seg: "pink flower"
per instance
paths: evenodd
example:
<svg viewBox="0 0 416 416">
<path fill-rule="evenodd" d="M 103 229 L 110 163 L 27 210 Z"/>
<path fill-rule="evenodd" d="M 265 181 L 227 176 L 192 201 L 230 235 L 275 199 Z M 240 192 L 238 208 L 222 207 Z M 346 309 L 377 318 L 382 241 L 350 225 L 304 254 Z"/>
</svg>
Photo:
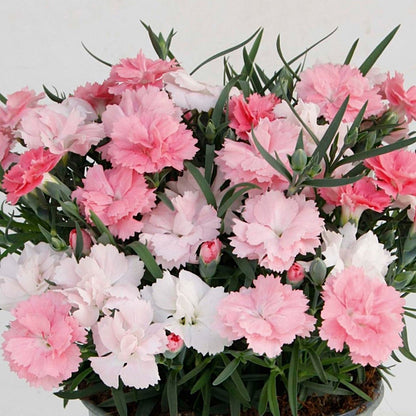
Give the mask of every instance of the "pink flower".
<svg viewBox="0 0 416 416">
<path fill-rule="evenodd" d="M 271 121 L 276 118 L 273 112 L 275 105 L 279 103 L 280 99 L 275 94 L 269 94 L 264 96 L 254 93 L 247 97 L 247 102 L 243 94 L 232 97 L 229 102 L 229 126 L 236 130 L 237 135 L 247 141 L 249 131 L 251 131 L 253 127 L 256 127 L 262 118 L 266 118 Z"/>
<path fill-rule="evenodd" d="M 298 263 L 294 262 L 292 265 L 288 270 L 287 273 L 287 279 L 288 279 L 290 283 L 295 284 L 302 282 L 305 276 L 305 272 L 303 267 Z"/>
<path fill-rule="evenodd" d="M 85 230 L 81 228 L 82 246 L 82 254 L 87 255 L 89 254 L 91 249 L 92 241 L 90 234 Z M 69 234 L 69 244 L 72 250 L 75 251 L 77 246 L 77 231 L 76 229 L 72 229 Z"/>
<path fill-rule="evenodd" d="M 328 346 L 340 352 L 344 348 L 344 343 L 348 345 L 352 361 L 364 366 L 368 364 L 374 367 L 378 366 L 389 357 L 392 351 L 402 345 L 400 334 L 404 324 L 402 320 L 403 308 L 405 301 L 395 289 L 379 279 L 372 278 L 359 268 L 350 267 L 337 274 L 328 277 L 325 284 L 323 293 L 324 305 L 322 312 L 323 323 L 320 332 L 321 339 L 328 341 Z"/>
<path fill-rule="evenodd" d="M 169 269 L 190 263 L 196 264 L 198 262 L 196 254 L 198 248 L 203 242 L 215 239 L 218 235 L 221 221 L 217 216 L 215 209 L 211 206 L 207 204 L 198 192 L 186 191 L 183 196 L 178 195 L 171 199 L 174 209 L 174 211 L 161 202 L 151 213 L 144 216 L 142 220 L 143 224 L 143 228 L 139 238 L 142 243 L 146 244 L 150 251 L 155 257 L 157 262 L 167 269 Z"/>
<path fill-rule="evenodd" d="M 255 288 L 248 288 L 242 287 L 239 292 L 232 292 L 225 298 L 221 300 L 218 309 L 218 318 L 217 326 L 221 334 L 231 340 L 235 340 L 245 337 L 249 347 L 257 354 L 265 354 L 271 358 L 278 356 L 283 345 L 292 343 L 296 336 L 306 337 L 314 330 L 315 318 L 307 314 L 308 306 L 308 300 L 301 290 L 293 290 L 290 285 L 283 285 L 279 279 L 271 275 L 258 277 L 254 282 Z"/>
<path fill-rule="evenodd" d="M 11 149 L 16 140 L 12 136 L 11 132 L 6 130 L 2 132 L 0 128 L 0 165 L 2 166 L 3 170 L 7 170 L 12 163 L 16 163 L 18 160 L 18 155 L 11 153 Z"/>
<path fill-rule="evenodd" d="M 123 95 L 119 106 L 111 105 L 103 114 L 103 121 L 106 133 L 112 140 L 106 145 L 101 148 L 104 158 L 108 159 L 116 166 L 121 166 L 133 169 L 140 173 L 151 172 L 157 172 L 166 167 L 172 167 L 178 170 L 183 170 L 183 162 L 187 159 L 192 159 L 197 150 L 195 145 L 197 141 L 184 124 L 180 123 L 180 110 L 173 105 L 166 92 L 161 91 L 154 87 L 150 87 L 135 91 L 126 91 Z"/>
<path fill-rule="evenodd" d="M 115 311 L 113 316 L 107 316 L 101 319 L 93 328 L 93 337 L 98 356 L 90 358 L 92 368 L 100 377 L 106 385 L 117 388 L 119 384 L 119 376 L 125 385 L 141 389 L 157 384 L 159 377 L 158 369 L 155 359 L 155 355 L 166 351 L 167 341 L 163 324 L 152 324 L 153 312 L 149 303 L 143 300 L 135 299 L 120 304 L 119 310 Z"/>
<path fill-rule="evenodd" d="M 29 150 L 22 154 L 17 164 L 12 167 L 4 176 L 2 184 L 7 193 L 7 199 L 12 205 L 16 204 L 20 197 L 27 194 L 41 184 L 44 178 L 45 174 L 52 170 L 59 161 L 61 157 L 41 148 Z"/>
<path fill-rule="evenodd" d="M 312 102 L 319 105 L 322 114 L 328 121 L 332 120 L 346 98 L 349 96 L 349 102 L 343 118 L 343 122 L 352 122 L 365 103 L 368 102 L 365 114 L 365 118 L 373 115 L 377 115 L 384 111 L 384 106 L 381 96 L 377 94 L 377 89 L 372 87 L 368 79 L 364 77 L 358 69 L 347 65 L 320 64 L 306 70 L 300 74 L 301 81 L 296 84 L 296 88 L 299 98 L 306 102 Z"/>
<path fill-rule="evenodd" d="M 205 242 L 201 245 L 200 252 L 200 257 L 202 261 L 206 264 L 208 264 L 214 261 L 219 261 L 221 254 L 222 245 L 221 241 L 217 238 L 213 240 Z"/>
<path fill-rule="evenodd" d="M 85 217 L 90 221 L 90 211 L 93 211 L 110 230 L 115 235 L 124 240 L 130 237 L 141 230 L 142 224 L 132 217 L 140 213 L 143 214 L 149 212 L 155 204 L 155 196 L 154 191 L 148 188 L 143 176 L 132 170 L 120 167 L 112 169 L 106 170 L 100 165 L 96 165 L 89 169 L 83 182 L 84 188 L 78 187 L 72 194 L 72 198 L 77 199 L 77 203 L 80 207 Z"/>
<path fill-rule="evenodd" d="M 83 86 L 80 86 L 74 91 L 73 96 L 84 100 L 90 104 L 98 115 L 101 115 L 106 109 L 107 105 L 114 104 L 118 104 L 120 100 L 120 97 L 113 94 L 108 91 L 109 87 L 113 85 L 106 79 L 102 84 L 94 83 L 92 84 L 88 82 Z"/>
<path fill-rule="evenodd" d="M 53 153 L 61 155 L 69 151 L 82 155 L 85 155 L 93 145 L 97 145 L 104 136 L 103 128 L 101 124 L 91 122 L 97 118 L 97 115 L 91 106 L 85 101 L 75 97 L 69 97 L 60 104 L 54 103 L 46 107 L 40 107 L 32 110 L 25 115 L 22 120 L 19 132 L 26 145 L 31 148 L 46 147 Z"/>
<path fill-rule="evenodd" d="M 364 165 L 374 171 L 377 181 L 377 185 L 385 191 L 389 195 L 396 199 L 400 195 L 416 195 L 416 153 L 404 150 L 398 150 L 384 154 L 365 160 Z"/>
<path fill-rule="evenodd" d="M 233 229 L 235 236 L 230 238 L 235 254 L 239 257 L 259 261 L 260 265 L 278 272 L 289 269 L 298 254 L 307 254 L 320 245 L 319 235 L 323 229 L 324 220 L 320 217 L 314 201 L 305 199 L 301 194 L 286 198 L 282 192 L 276 191 L 269 191 L 263 194 L 248 198 L 245 203 L 245 207 L 242 216 L 244 221 L 236 219 Z"/>
<path fill-rule="evenodd" d="M 387 73 L 387 78 L 381 86 L 381 91 L 383 95 L 389 102 L 392 109 L 402 115 L 405 114 L 410 122 L 411 119 L 416 120 L 416 86 L 412 86 L 406 92 L 404 88 L 404 79 L 402 74 L 396 72 L 393 78 Z"/>
<path fill-rule="evenodd" d="M 368 177 L 364 177 L 356 182 L 338 187 L 324 188 L 319 188 L 319 193 L 329 204 L 342 207 L 342 215 L 344 223 L 351 219 L 358 221 L 363 211 L 367 209 L 370 209 L 377 212 L 381 212 L 391 204 L 391 198 L 382 189 L 378 189 L 374 180 Z"/>
<path fill-rule="evenodd" d="M 184 343 L 183 339 L 180 336 L 173 333 L 172 333 L 167 336 L 167 338 L 168 342 L 167 347 L 169 351 L 174 353 L 179 351 L 183 347 Z"/>
<path fill-rule="evenodd" d="M 275 170 L 261 155 L 256 146 L 251 135 L 249 137 L 249 143 L 225 139 L 224 146 L 217 154 L 216 162 L 220 170 L 226 179 L 230 179 L 232 186 L 242 182 L 250 182 L 257 185 L 263 190 L 272 189 L 284 190 L 288 188 L 288 183 L 287 179 Z M 273 156 L 276 152 L 286 166 L 290 171 L 290 167 L 287 155 L 294 152 L 299 132 L 299 128 L 284 120 L 277 120 L 271 121 L 267 119 L 261 119 L 253 133 L 260 144 Z"/>
<path fill-rule="evenodd" d="M 144 86 L 149 85 L 155 86 L 159 88 L 163 87 L 162 77 L 166 72 L 174 71 L 179 68 L 176 61 L 174 60 L 168 62 L 160 59 L 152 60 L 145 57 L 141 50 L 136 58 L 129 58 L 121 59 L 120 63 L 112 66 L 109 81 L 112 85 L 108 90 L 111 94 L 122 94 L 122 92 L 128 89 L 136 90 Z"/>
<path fill-rule="evenodd" d="M 75 344 L 85 342 L 85 331 L 70 314 L 71 307 L 63 295 L 56 292 L 48 292 L 41 295 L 36 295 L 19 304 L 12 312 L 16 319 L 10 323 L 10 327 L 3 335 L 5 340 L 3 344 L 4 356 L 9 363 L 11 370 L 16 372 L 19 377 L 26 379 L 33 387 L 41 387 L 47 390 L 55 388 L 63 381 L 71 376 L 73 372 L 77 371 L 81 360 L 79 347 Z"/>
<path fill-rule="evenodd" d="M 20 121 L 27 111 L 28 109 L 38 107 L 38 101 L 44 97 L 44 94 L 42 93 L 38 95 L 33 91 L 26 87 L 21 90 L 9 95 L 7 98 L 7 103 L 5 109 L 0 108 L 0 123 L 1 127 L 5 128 L 14 129 Z"/>
</svg>

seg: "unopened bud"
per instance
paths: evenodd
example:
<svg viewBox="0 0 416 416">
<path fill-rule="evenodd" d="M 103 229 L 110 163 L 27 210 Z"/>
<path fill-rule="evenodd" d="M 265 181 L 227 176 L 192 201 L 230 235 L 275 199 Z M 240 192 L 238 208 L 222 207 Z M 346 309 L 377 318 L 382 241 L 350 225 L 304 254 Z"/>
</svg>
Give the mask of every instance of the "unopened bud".
<svg viewBox="0 0 416 416">
<path fill-rule="evenodd" d="M 292 265 L 287 272 L 287 279 L 288 279 L 290 283 L 295 285 L 299 284 L 303 281 L 305 274 L 304 269 L 300 264 L 295 262 Z"/>
<path fill-rule="evenodd" d="M 89 254 L 91 250 L 91 246 L 92 242 L 90 234 L 86 231 L 82 229 L 81 231 L 82 241 L 82 254 L 87 255 Z M 69 237 L 69 244 L 72 249 L 75 253 L 76 250 L 77 242 L 77 230 L 73 228 L 70 232 Z"/>
<path fill-rule="evenodd" d="M 327 270 L 327 268 L 325 264 L 321 258 L 315 258 L 311 263 L 309 269 L 309 273 L 311 278 L 313 282 L 316 286 L 322 286 L 323 282 L 325 281 Z"/>
<path fill-rule="evenodd" d="M 182 338 L 180 336 L 173 333 L 172 333 L 167 336 L 168 341 L 167 346 L 167 347 L 170 352 L 175 353 L 182 349 L 184 342 Z"/>
<path fill-rule="evenodd" d="M 366 141 L 365 149 L 368 150 L 372 149 L 374 147 L 377 137 L 377 136 L 376 132 L 372 131 L 373 132 L 369 132 L 367 136 Z"/>
<path fill-rule="evenodd" d="M 350 130 L 344 140 L 344 144 L 347 146 L 351 148 L 352 147 L 357 143 L 358 135 L 358 128 L 353 128 L 355 129 Z"/>
<path fill-rule="evenodd" d="M 67 246 L 64 240 L 63 240 L 58 236 L 54 236 L 50 238 L 50 243 L 53 248 L 58 251 L 62 251 L 68 248 L 67 247 Z"/>
<path fill-rule="evenodd" d="M 212 143 L 214 140 L 216 136 L 216 128 L 212 121 L 209 121 L 206 127 L 205 131 L 205 135 L 208 141 L 208 142 Z"/>
<path fill-rule="evenodd" d="M 217 266 L 219 263 L 221 255 L 221 251 L 222 245 L 221 241 L 217 238 L 217 239 L 207 242 L 205 242 L 201 245 L 199 257 L 199 269 L 200 273 L 203 278 L 209 278 L 213 277 L 216 271 Z"/>
<path fill-rule="evenodd" d="M 307 163 L 307 156 L 304 150 L 302 149 L 297 149 L 293 154 L 291 158 L 291 166 L 294 172 L 302 172 L 305 167 Z"/>
</svg>

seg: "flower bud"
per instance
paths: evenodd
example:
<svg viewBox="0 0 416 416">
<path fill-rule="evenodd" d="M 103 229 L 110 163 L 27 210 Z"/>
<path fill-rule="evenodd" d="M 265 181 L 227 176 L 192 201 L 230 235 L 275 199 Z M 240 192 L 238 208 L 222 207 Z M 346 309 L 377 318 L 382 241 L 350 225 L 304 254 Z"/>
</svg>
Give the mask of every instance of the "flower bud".
<svg viewBox="0 0 416 416">
<path fill-rule="evenodd" d="M 182 338 L 180 336 L 173 333 L 172 333 L 167 336 L 168 342 L 167 347 L 170 352 L 175 353 L 182 349 L 184 342 Z"/>
<path fill-rule="evenodd" d="M 217 238 L 217 239 L 208 242 L 204 242 L 201 246 L 200 251 L 200 257 L 203 262 L 203 263 L 208 264 L 214 261 L 219 262 L 220 257 L 221 253 L 222 245 L 221 241 Z"/>
<path fill-rule="evenodd" d="M 316 286 L 321 286 L 325 280 L 327 271 L 327 268 L 325 264 L 321 258 L 315 258 L 311 263 L 309 269 L 309 273 L 311 278 L 313 282 Z"/>
<path fill-rule="evenodd" d="M 348 132 L 348 133 L 344 140 L 344 144 L 349 147 L 351 148 L 352 147 L 357 143 L 358 135 L 358 128 L 356 127 Z"/>
<path fill-rule="evenodd" d="M 291 165 L 292 169 L 296 172 L 302 172 L 305 167 L 307 163 L 307 156 L 304 150 L 302 149 L 297 149 L 293 154 L 291 158 Z"/>
<path fill-rule="evenodd" d="M 209 143 L 213 143 L 214 140 L 216 136 L 216 128 L 212 121 L 208 121 L 205 131 L 205 135 Z"/>
<path fill-rule="evenodd" d="M 377 137 L 377 133 L 373 131 L 371 132 L 369 132 L 369 134 L 367 136 L 365 148 L 365 150 L 369 150 L 373 148 L 376 142 Z"/>
<path fill-rule="evenodd" d="M 288 279 L 290 283 L 295 285 L 300 284 L 303 280 L 305 275 L 304 270 L 304 269 L 300 264 L 295 262 L 292 265 L 287 272 L 287 279 Z"/>
<path fill-rule="evenodd" d="M 81 231 L 82 241 L 82 254 L 87 256 L 90 252 L 92 243 L 90 234 L 86 231 L 82 229 Z M 75 253 L 76 250 L 77 236 L 77 230 L 73 228 L 70 232 L 69 237 L 69 244 L 72 249 Z"/>
</svg>

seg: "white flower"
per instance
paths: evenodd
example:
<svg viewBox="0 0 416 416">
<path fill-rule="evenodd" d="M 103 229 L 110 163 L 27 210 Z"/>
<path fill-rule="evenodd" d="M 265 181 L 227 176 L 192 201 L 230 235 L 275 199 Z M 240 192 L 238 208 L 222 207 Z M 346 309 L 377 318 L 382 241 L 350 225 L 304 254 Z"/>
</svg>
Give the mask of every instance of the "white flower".
<svg viewBox="0 0 416 416">
<path fill-rule="evenodd" d="M 230 341 L 220 336 L 212 325 L 216 316 L 218 303 L 226 296 L 223 287 L 210 287 L 196 275 L 185 270 L 181 270 L 178 277 L 172 276 L 168 271 L 164 272 L 163 278 L 159 279 L 150 287 L 145 287 L 141 293 L 142 297 L 151 301 L 154 309 L 154 321 L 163 323 L 165 328 L 183 339 L 186 346 L 191 347 L 203 354 L 215 354 L 223 351 L 224 347 L 230 345 Z"/>
<path fill-rule="evenodd" d="M 157 383 L 160 378 L 155 358 L 155 354 L 166 352 L 167 346 L 167 339 L 163 325 L 152 323 L 153 317 L 152 308 L 148 302 L 136 298 L 125 302 L 114 312 L 114 316 L 104 316 L 93 328 L 93 337 L 99 357 L 90 358 L 92 367 L 106 385 L 117 388 L 119 384 L 119 376 L 125 385 L 141 389 Z"/>
<path fill-rule="evenodd" d="M 21 255 L 14 253 L 7 256 L 0 261 L 0 308 L 6 310 L 10 310 L 18 303 L 29 298 L 30 296 L 40 294 L 46 291 L 49 287 L 48 281 L 52 281 L 55 269 L 66 254 L 62 252 L 56 252 L 46 243 L 42 242 L 36 245 L 26 242 Z"/>
<path fill-rule="evenodd" d="M 377 237 L 373 232 L 369 231 L 357 239 L 356 238 L 357 229 L 352 223 L 348 223 L 340 229 L 340 233 L 325 230 L 322 235 L 324 241 L 323 250 L 324 261 L 327 267 L 334 266 L 332 273 L 336 273 L 341 271 L 350 266 L 354 266 L 364 269 L 367 275 L 377 278 L 383 281 L 388 269 L 388 265 L 397 257 L 384 249 L 383 245 L 378 241 Z"/>
<path fill-rule="evenodd" d="M 96 244 L 92 247 L 89 256 L 81 258 L 78 264 L 74 257 L 66 259 L 57 268 L 53 281 L 63 288 L 63 292 L 67 297 L 69 302 L 78 309 L 73 314 L 83 326 L 90 327 L 98 320 L 100 312 L 108 313 L 110 309 L 118 307 L 120 300 L 133 299 L 138 297 L 138 286 L 144 273 L 144 265 L 138 256 L 126 256 L 111 245 Z"/>
<path fill-rule="evenodd" d="M 215 106 L 219 96 L 223 90 L 223 86 L 215 86 L 200 82 L 197 81 L 183 70 L 179 70 L 165 73 L 163 77 L 165 88 L 170 94 L 174 103 L 178 106 L 188 110 L 195 109 L 199 111 L 207 111 Z"/>
</svg>

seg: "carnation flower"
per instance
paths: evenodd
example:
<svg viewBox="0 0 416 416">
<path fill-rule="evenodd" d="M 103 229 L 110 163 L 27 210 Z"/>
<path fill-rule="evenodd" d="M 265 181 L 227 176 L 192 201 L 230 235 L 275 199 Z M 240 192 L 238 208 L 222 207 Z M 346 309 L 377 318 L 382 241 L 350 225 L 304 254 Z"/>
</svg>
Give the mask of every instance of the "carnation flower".
<svg viewBox="0 0 416 416">
<path fill-rule="evenodd" d="M 248 140 L 248 134 L 252 129 L 252 128 L 257 126 L 260 120 L 266 118 L 271 121 L 275 119 L 273 108 L 281 101 L 275 94 L 270 94 L 263 96 L 255 93 L 248 96 L 246 101 L 243 94 L 232 97 L 229 102 L 229 126 L 234 129 L 235 129 L 238 136 L 245 140 Z"/>
<path fill-rule="evenodd" d="M 136 90 L 147 85 L 155 86 L 159 88 L 163 88 L 163 83 L 162 78 L 165 73 L 176 70 L 178 69 L 177 62 L 174 60 L 168 62 L 160 59 L 152 60 L 145 57 L 141 50 L 135 58 L 129 58 L 121 59 L 120 63 L 112 66 L 110 76 L 108 80 L 111 85 L 108 90 L 112 94 L 121 94 L 127 89 Z"/>
<path fill-rule="evenodd" d="M 69 151 L 77 154 L 84 155 L 88 152 L 93 145 L 97 145 L 104 136 L 103 126 L 100 124 L 92 122 L 98 117 L 93 108 L 86 101 L 73 97 L 69 97 L 60 104 L 54 103 L 48 106 L 33 109 L 22 118 L 21 125 L 19 132 L 26 145 L 30 148 L 46 147 L 54 154 L 61 155 Z"/>
<path fill-rule="evenodd" d="M 369 80 L 363 76 L 359 70 L 348 65 L 335 65 L 327 63 L 315 66 L 306 70 L 300 74 L 301 81 L 296 84 L 296 90 L 299 98 L 306 102 L 311 102 L 317 104 L 320 108 L 320 115 L 324 116 L 328 121 L 332 121 L 345 99 L 349 97 L 348 105 L 345 113 L 343 117 L 343 122 L 352 122 L 356 117 L 363 106 L 367 101 L 367 106 L 364 116 L 379 115 L 385 108 L 381 96 L 377 94 L 377 89 L 371 86 Z"/>
<path fill-rule="evenodd" d="M 345 343 L 349 348 L 352 361 L 364 366 L 369 365 L 376 367 L 389 358 L 392 351 L 402 345 L 400 334 L 404 325 L 402 318 L 405 301 L 395 289 L 389 286 L 383 281 L 371 277 L 362 268 L 350 267 L 337 274 L 329 276 L 325 284 L 323 293 L 324 305 L 322 312 L 323 323 L 320 332 L 321 339 L 328 341 L 329 347 L 341 352 Z"/>
<path fill-rule="evenodd" d="M 50 281 L 52 281 L 55 269 L 62 259 L 66 257 L 66 253 L 54 251 L 48 244 L 41 242 L 36 245 L 26 242 L 20 256 L 16 253 L 9 254 L 0 261 L 0 308 L 6 310 L 10 310 L 20 302 L 29 298 L 30 296 L 40 294 L 48 290 Z"/>
<path fill-rule="evenodd" d="M 271 154 L 277 154 L 289 170 L 290 166 L 287 155 L 294 152 L 299 132 L 298 128 L 289 122 L 282 120 L 277 120 L 271 121 L 267 119 L 262 119 L 249 137 L 249 143 L 234 141 L 230 139 L 225 139 L 224 146 L 217 154 L 216 163 L 225 178 L 230 180 L 233 186 L 242 182 L 249 182 L 259 186 L 262 190 L 273 189 L 284 190 L 288 188 L 288 182 L 286 178 L 275 170 L 263 157 L 258 150 L 253 139 L 253 134 L 264 149 Z"/>
<path fill-rule="evenodd" d="M 197 263 L 198 259 L 196 255 L 197 250 L 203 242 L 215 239 L 218 235 L 221 221 L 217 216 L 215 209 L 206 203 L 204 199 L 196 192 L 186 191 L 183 196 L 179 195 L 173 197 L 171 200 L 174 210 L 172 210 L 166 205 L 162 203 L 157 206 L 151 213 L 144 216 L 142 220 L 143 224 L 142 232 L 139 237 L 140 241 L 146 245 L 150 251 L 155 257 L 157 262 L 165 268 L 170 270 L 174 267 L 178 267 L 187 263 Z"/>
<path fill-rule="evenodd" d="M 308 309 L 308 300 L 301 290 L 293 290 L 290 285 L 283 285 L 278 278 L 271 275 L 258 277 L 254 282 L 254 288 L 248 288 L 242 287 L 239 292 L 232 292 L 219 303 L 218 310 L 218 317 L 217 326 L 221 334 L 231 340 L 235 340 L 245 337 L 249 346 L 255 353 L 260 355 L 264 354 L 271 358 L 278 356 L 283 345 L 292 343 L 296 336 L 307 336 L 313 331 L 316 319 L 306 313 Z"/>
<path fill-rule="evenodd" d="M 97 351 L 99 357 L 90 357 L 91 366 L 105 384 L 118 389 L 120 377 L 124 385 L 141 389 L 157 384 L 160 379 L 155 359 L 155 355 L 166 351 L 167 345 L 167 339 L 162 325 L 152 323 L 153 313 L 150 304 L 144 300 L 134 299 L 122 303 L 112 316 L 107 316 L 101 319 L 93 328 L 93 336 Z"/>
<path fill-rule="evenodd" d="M 24 378 L 34 387 L 41 387 L 48 390 L 58 387 L 61 382 L 67 379 L 77 370 L 81 362 L 80 351 L 76 343 L 84 343 L 86 332 L 70 314 L 71 306 L 62 294 L 54 292 L 49 292 L 40 295 L 36 295 L 18 304 L 11 312 L 16 319 L 10 323 L 10 328 L 3 333 L 4 343 L 3 342 L 4 357 L 9 363 L 11 370 L 17 373 L 20 378 Z"/>
<path fill-rule="evenodd" d="M 119 106 L 115 105 L 108 106 L 102 117 L 106 134 L 111 137 L 111 141 L 101 148 L 104 157 L 111 161 L 113 165 L 127 167 L 135 170 L 140 173 L 158 172 L 165 167 L 172 167 L 178 170 L 183 170 L 183 161 L 192 158 L 197 150 L 195 145 L 197 141 L 183 123 L 180 123 L 180 110 L 174 107 L 166 92 L 161 91 L 154 87 L 149 87 L 136 91 L 126 91 L 123 95 Z"/>
<path fill-rule="evenodd" d="M 142 226 L 141 222 L 132 217 L 138 214 L 144 214 L 150 211 L 155 204 L 155 197 L 154 191 L 148 188 L 143 176 L 132 170 L 120 167 L 104 171 L 101 165 L 96 165 L 89 169 L 83 182 L 84 186 L 83 188 L 78 187 L 72 194 L 72 198 L 76 200 L 86 218 L 91 221 L 90 215 L 90 211 L 94 212 L 113 234 L 124 240 L 132 236 L 141 230 Z"/>
<path fill-rule="evenodd" d="M 412 195 L 416 196 L 416 153 L 404 150 L 397 150 L 364 160 L 365 166 L 373 170 L 377 180 L 377 185 L 385 191 L 389 195 L 396 199 L 400 195 Z"/>
<path fill-rule="evenodd" d="M 181 270 L 178 278 L 165 271 L 162 278 L 158 279 L 153 285 L 145 287 L 141 292 L 143 298 L 151 301 L 154 311 L 154 321 L 162 323 L 167 330 L 181 337 L 187 347 L 191 347 L 202 354 L 215 354 L 223 351 L 224 347 L 231 344 L 227 339 L 220 335 L 213 326 L 214 319 L 216 315 L 219 302 L 226 297 L 223 287 L 210 287 L 198 276 L 186 270 Z"/>
<path fill-rule="evenodd" d="M 52 153 L 41 147 L 36 149 L 32 149 L 27 151 L 21 155 L 16 165 L 12 166 L 8 172 L 4 175 L 2 185 L 7 194 L 7 199 L 12 205 L 16 204 L 20 197 L 25 195 L 37 187 L 43 182 L 45 175 L 53 169 L 60 160 L 60 156 Z"/>
<path fill-rule="evenodd" d="M 91 247 L 90 255 L 82 258 L 78 261 L 73 257 L 63 260 L 56 269 L 53 280 L 66 296 L 68 300 L 75 308 L 74 316 L 86 327 L 90 327 L 98 320 L 100 312 L 108 313 L 114 304 L 118 304 L 120 299 L 125 301 L 137 297 L 139 284 L 144 273 L 144 265 L 138 256 L 133 255 L 129 256 L 119 253 L 115 246 L 98 244 Z"/>
<path fill-rule="evenodd" d="M 236 219 L 233 229 L 235 236 L 230 238 L 230 243 L 234 248 L 234 252 L 238 257 L 258 260 L 261 266 L 265 267 L 278 272 L 289 269 L 298 254 L 305 254 L 312 251 L 321 244 L 319 238 L 323 225 L 323 219 L 319 217 L 319 213 L 313 200 L 306 200 L 302 194 L 287 198 L 281 191 L 269 191 L 263 194 L 248 198 L 245 203 L 245 207 L 242 216 L 244 221 Z"/>
<path fill-rule="evenodd" d="M 366 232 L 356 239 L 357 227 L 350 223 L 346 223 L 339 231 L 339 233 L 327 230 L 322 233 L 323 243 L 324 241 L 322 254 L 325 258 L 324 261 L 327 267 L 333 266 L 332 273 L 337 273 L 351 266 L 361 267 L 367 275 L 383 281 L 387 273 L 389 264 L 397 258 L 393 255 L 378 241 L 377 236 L 371 231 Z"/>
</svg>

